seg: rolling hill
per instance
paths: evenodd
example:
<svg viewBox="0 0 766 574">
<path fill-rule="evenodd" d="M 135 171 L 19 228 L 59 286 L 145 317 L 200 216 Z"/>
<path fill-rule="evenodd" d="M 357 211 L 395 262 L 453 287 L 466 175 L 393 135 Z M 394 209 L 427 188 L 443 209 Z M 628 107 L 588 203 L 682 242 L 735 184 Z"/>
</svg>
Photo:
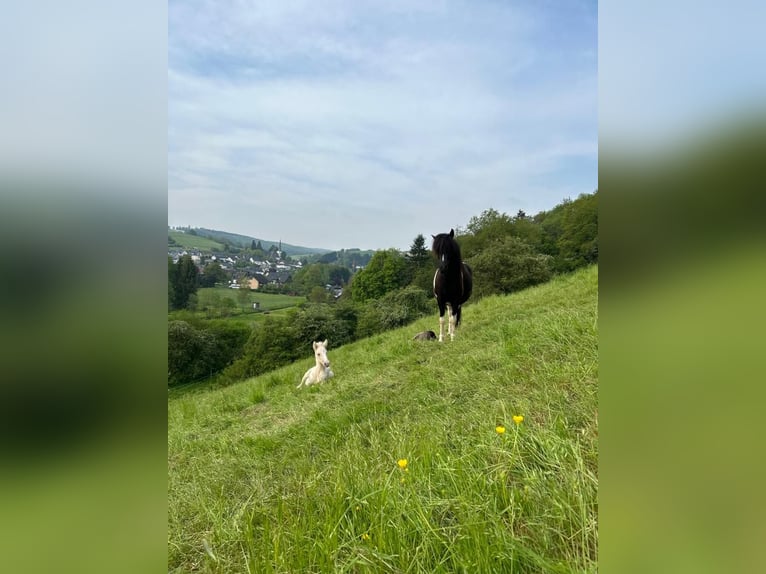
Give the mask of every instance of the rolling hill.
<svg viewBox="0 0 766 574">
<path fill-rule="evenodd" d="M 273 245 L 279 245 L 279 241 L 270 241 L 248 236 L 216 230 L 201 228 L 197 228 L 197 233 L 218 242 L 227 241 L 233 245 L 241 247 L 249 247 L 254 240 L 257 244 L 259 240 L 266 251 Z M 331 250 L 326 249 L 297 246 L 282 242 L 282 249 L 285 254 L 291 256 L 313 254 L 322 254 L 330 252 Z"/>
<path fill-rule="evenodd" d="M 172 230 L 168 230 L 168 236 L 174 240 L 177 246 L 187 249 L 197 249 L 201 251 L 219 251 L 223 249 L 223 245 L 222 244 L 207 237 L 185 233 L 180 231 Z"/>
<path fill-rule="evenodd" d="M 270 373 L 222 389 L 170 393 L 168 408 L 168 566 L 170 572 L 596 572 L 598 559 L 597 506 L 598 373 L 597 328 L 598 269 L 594 266 L 512 295 L 488 297 L 466 307 L 456 341 L 443 343 L 412 341 L 414 333 L 438 327 L 437 313 L 405 327 L 334 349 L 330 340 L 329 354 L 336 376 L 321 386 L 295 390 L 303 372 L 313 364 L 309 340 L 305 359 Z"/>
</svg>

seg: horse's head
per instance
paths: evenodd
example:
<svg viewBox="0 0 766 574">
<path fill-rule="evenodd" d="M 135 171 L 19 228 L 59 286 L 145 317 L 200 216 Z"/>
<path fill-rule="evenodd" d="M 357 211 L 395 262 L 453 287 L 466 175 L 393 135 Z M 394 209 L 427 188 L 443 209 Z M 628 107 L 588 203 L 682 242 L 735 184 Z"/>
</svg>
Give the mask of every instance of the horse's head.
<svg viewBox="0 0 766 574">
<path fill-rule="evenodd" d="M 313 342 L 312 344 L 314 351 L 316 360 L 318 364 L 320 364 L 326 368 L 330 368 L 330 362 L 327 355 L 327 348 L 328 342 L 326 338 L 323 342 Z"/>
<path fill-rule="evenodd" d="M 454 229 L 451 229 L 449 233 L 441 233 L 437 235 L 432 235 L 433 240 L 432 247 L 432 252 L 438 262 L 440 270 L 444 272 L 448 270 L 451 261 L 461 262 L 460 250 L 458 245 L 454 238 Z"/>
</svg>

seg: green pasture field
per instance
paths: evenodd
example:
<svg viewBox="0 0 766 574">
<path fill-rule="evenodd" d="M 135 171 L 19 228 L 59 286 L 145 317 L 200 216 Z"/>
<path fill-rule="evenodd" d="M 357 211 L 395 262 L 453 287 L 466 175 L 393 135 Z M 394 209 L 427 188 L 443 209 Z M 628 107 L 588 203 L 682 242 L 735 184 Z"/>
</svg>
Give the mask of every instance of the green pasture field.
<svg viewBox="0 0 766 574">
<path fill-rule="evenodd" d="M 303 373 L 314 364 L 312 355 L 267 374 L 220 389 L 169 394 L 168 411 L 168 572 L 260 573 L 347 572 L 446 573 L 581 573 L 598 571 L 598 351 L 597 347 L 598 271 L 595 266 L 512 295 L 489 297 L 463 308 L 463 321 L 453 342 L 412 341 L 413 334 L 426 329 L 438 330 L 437 313 L 400 329 L 389 331 L 336 349 L 330 340 L 328 354 L 336 377 L 320 385 L 296 390 Z"/>
<path fill-rule="evenodd" d="M 306 298 L 302 296 L 294 296 L 279 294 L 260 293 L 257 291 L 248 291 L 247 306 L 248 310 L 252 310 L 252 303 L 256 302 L 260 302 L 260 309 L 269 311 L 294 306 L 306 302 Z M 233 299 L 238 307 L 242 307 L 239 297 L 239 290 L 226 287 L 214 287 L 212 288 L 201 288 L 197 290 L 198 307 L 202 307 L 209 304 L 211 300 L 211 296 L 216 293 L 222 298 L 227 297 Z"/>
<path fill-rule="evenodd" d="M 208 238 L 200 236 L 197 236 L 182 232 L 168 230 L 168 236 L 170 237 L 180 246 L 187 249 L 198 249 L 202 251 L 220 251 L 224 248 L 222 244 Z"/>
<path fill-rule="evenodd" d="M 306 298 L 302 296 L 293 296 L 278 294 L 259 293 L 255 291 L 249 291 L 246 303 L 242 303 L 239 298 L 239 290 L 225 287 L 199 288 L 197 294 L 198 302 L 196 311 L 181 310 L 168 312 L 168 320 L 183 320 L 189 317 L 202 318 L 217 318 L 234 321 L 247 322 L 256 322 L 264 320 L 269 314 L 278 315 L 286 313 L 289 309 L 306 302 Z M 234 302 L 235 306 L 227 311 L 228 315 L 220 316 L 214 311 L 208 312 L 203 309 L 210 306 L 215 292 L 221 299 L 228 298 Z M 254 310 L 252 304 L 257 301 L 261 304 L 259 310 Z"/>
</svg>

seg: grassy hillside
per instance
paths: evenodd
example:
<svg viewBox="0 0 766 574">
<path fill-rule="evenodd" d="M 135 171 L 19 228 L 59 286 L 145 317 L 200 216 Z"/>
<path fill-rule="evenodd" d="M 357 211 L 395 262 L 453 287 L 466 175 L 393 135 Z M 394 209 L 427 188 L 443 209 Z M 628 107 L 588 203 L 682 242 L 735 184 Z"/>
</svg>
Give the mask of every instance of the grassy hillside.
<svg viewBox="0 0 766 574">
<path fill-rule="evenodd" d="M 198 249 L 202 251 L 220 251 L 224 248 L 222 244 L 206 237 L 192 235 L 179 231 L 169 230 L 167 235 L 175 241 L 177 245 L 187 249 Z"/>
<path fill-rule="evenodd" d="M 224 389 L 170 396 L 168 421 L 169 571 L 183 572 L 595 572 L 597 568 L 597 267 L 593 267 L 511 296 L 488 298 L 464 308 L 464 322 L 454 343 L 417 342 L 410 339 L 418 331 L 439 327 L 436 314 L 409 326 L 348 345 L 328 352 L 337 377 L 316 388 L 295 390 L 303 372 L 313 364 L 309 340 L 306 359 L 276 371 Z M 516 426 L 513 415 L 524 415 Z"/>
<path fill-rule="evenodd" d="M 252 242 L 261 242 L 262 247 L 267 250 L 273 245 L 279 245 L 279 241 L 269 241 L 249 236 L 217 230 L 202 228 L 198 228 L 197 232 L 214 240 L 223 241 L 227 241 L 234 245 L 241 247 L 250 247 Z M 297 246 L 282 242 L 281 246 L 285 254 L 292 256 L 302 256 L 308 254 L 322 254 L 331 251 L 327 249 Z"/>
</svg>

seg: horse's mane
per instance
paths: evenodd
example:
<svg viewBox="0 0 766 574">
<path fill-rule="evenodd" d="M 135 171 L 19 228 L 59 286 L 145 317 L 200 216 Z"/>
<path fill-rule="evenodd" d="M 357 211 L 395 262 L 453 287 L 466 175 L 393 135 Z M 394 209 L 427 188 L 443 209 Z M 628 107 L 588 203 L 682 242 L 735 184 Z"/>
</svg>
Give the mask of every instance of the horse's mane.
<svg viewBox="0 0 766 574">
<path fill-rule="evenodd" d="M 448 234 L 442 233 L 435 236 L 433 240 L 432 251 L 435 256 L 439 259 L 443 253 L 448 261 L 461 261 L 462 259 L 459 245 L 455 239 Z"/>
</svg>

